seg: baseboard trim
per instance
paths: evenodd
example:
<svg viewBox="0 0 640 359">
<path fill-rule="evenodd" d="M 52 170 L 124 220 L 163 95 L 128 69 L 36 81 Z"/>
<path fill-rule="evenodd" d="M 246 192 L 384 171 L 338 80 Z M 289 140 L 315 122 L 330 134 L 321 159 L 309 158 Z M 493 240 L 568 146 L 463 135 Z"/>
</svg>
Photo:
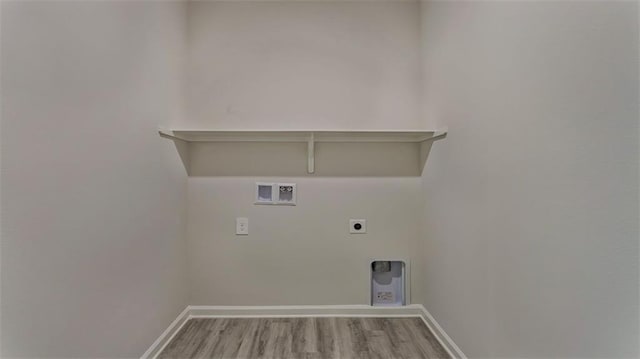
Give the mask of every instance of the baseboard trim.
<svg viewBox="0 0 640 359">
<path fill-rule="evenodd" d="M 461 359 L 467 359 L 466 355 L 462 351 L 455 343 L 423 305 L 419 305 L 421 308 L 421 317 L 429 329 L 433 333 L 444 348 L 450 354 L 452 358 Z"/>
<path fill-rule="evenodd" d="M 366 305 L 332 305 L 310 306 L 187 306 L 161 335 L 142 356 L 141 359 L 155 359 L 159 354 L 187 322 L 190 318 L 240 318 L 244 317 L 261 318 L 286 317 L 420 317 L 452 358 L 461 359 L 466 359 L 465 355 L 424 307 L 418 303 L 399 307 L 377 307 Z"/>
<path fill-rule="evenodd" d="M 422 308 L 418 305 L 411 305 L 399 307 L 374 307 L 367 305 L 327 305 L 325 306 L 190 306 L 190 316 L 193 317 L 342 317 L 348 316 L 355 317 L 414 317 L 422 315 Z"/>
<path fill-rule="evenodd" d="M 189 315 L 190 310 L 188 305 L 176 318 L 162 334 L 156 340 L 147 350 L 141 357 L 141 359 L 148 359 L 155 358 L 165 347 L 190 318 Z"/>
</svg>

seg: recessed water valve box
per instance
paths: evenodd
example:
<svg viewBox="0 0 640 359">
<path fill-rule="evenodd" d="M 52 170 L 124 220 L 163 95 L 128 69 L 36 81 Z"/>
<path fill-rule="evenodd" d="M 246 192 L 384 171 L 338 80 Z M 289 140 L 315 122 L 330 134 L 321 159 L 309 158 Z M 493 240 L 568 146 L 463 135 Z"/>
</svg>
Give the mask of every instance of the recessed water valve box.
<svg viewBox="0 0 640 359">
<path fill-rule="evenodd" d="M 273 183 L 257 182 L 255 190 L 255 204 L 278 205 L 296 205 L 297 192 L 295 183 Z"/>
<path fill-rule="evenodd" d="M 273 200 L 273 183 L 256 183 L 256 199 L 255 204 L 272 204 Z"/>
<path fill-rule="evenodd" d="M 276 202 L 277 204 L 292 205 L 296 205 L 296 184 L 292 183 L 278 183 L 277 186 L 278 193 Z"/>
</svg>

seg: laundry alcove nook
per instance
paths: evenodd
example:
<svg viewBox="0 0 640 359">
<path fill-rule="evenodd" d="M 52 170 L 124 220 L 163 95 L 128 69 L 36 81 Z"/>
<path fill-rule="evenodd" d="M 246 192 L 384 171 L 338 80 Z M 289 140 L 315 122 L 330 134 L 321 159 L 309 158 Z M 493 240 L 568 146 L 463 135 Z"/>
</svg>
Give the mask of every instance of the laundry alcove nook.
<svg viewBox="0 0 640 359">
<path fill-rule="evenodd" d="M 361 305 L 370 307 L 371 279 L 369 258 L 403 258 L 417 262 L 421 236 L 422 177 L 433 143 L 446 138 L 448 130 L 423 108 L 419 2 L 322 2 L 314 1 L 250 2 L 191 2 L 188 7 L 188 52 L 185 62 L 185 110 L 176 120 L 159 124 L 158 135 L 174 147 L 187 174 L 187 242 L 193 305 Z M 261 206 L 255 183 L 296 183 L 296 206 Z M 416 288 L 412 299 L 407 291 L 401 304 L 421 303 L 420 286 L 407 282 L 405 288 Z M 352 219 L 367 219 L 367 233 L 351 234 L 349 224 Z M 236 218 L 248 219 L 248 235 L 235 236 Z M 407 281 L 420 282 L 421 273 Z"/>
<path fill-rule="evenodd" d="M 285 350 L 253 357 L 363 357 L 359 340 L 354 351 L 320 347 L 337 341 L 317 338 L 318 328 L 334 328 L 339 340 L 369 332 L 383 359 L 402 351 L 408 357 L 447 357 L 446 353 L 415 355 L 401 346 L 428 332 L 418 318 L 406 318 L 389 339 L 379 336 L 386 318 L 315 318 L 310 316 L 421 316 L 454 357 L 638 358 L 638 143 L 639 6 L 637 1 L 477 1 L 399 0 L 27 1 L 0 1 L 1 203 L 1 358 L 154 358 L 192 316 L 309 316 L 305 320 L 265 320 L 245 326 L 205 325 L 213 333 L 237 333 L 224 342 L 184 346 L 230 359 L 243 336 L 257 350 L 283 342 Z M 371 260 L 405 264 L 404 299 L 397 268 L 379 268 L 374 290 Z M 292 339 L 275 339 L 281 333 L 308 334 L 311 339 L 291 350 Z M 425 350 L 438 340 L 429 340 L 416 348 Z"/>
</svg>

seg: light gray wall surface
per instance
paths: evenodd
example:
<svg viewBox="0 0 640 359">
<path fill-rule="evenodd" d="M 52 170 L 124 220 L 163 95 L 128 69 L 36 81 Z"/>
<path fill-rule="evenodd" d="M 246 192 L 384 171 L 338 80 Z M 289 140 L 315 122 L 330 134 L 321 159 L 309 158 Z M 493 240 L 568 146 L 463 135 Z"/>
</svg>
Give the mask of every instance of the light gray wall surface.
<svg viewBox="0 0 640 359">
<path fill-rule="evenodd" d="M 0 179 L 2 222 L 0 321 L 3 357 L 139 357 L 186 305 L 368 304 L 368 260 L 375 257 L 407 257 L 411 262 L 411 302 L 423 303 L 469 357 L 638 357 L 638 5 L 634 2 L 510 2 L 486 1 L 362 3 L 291 2 L 87 2 L 3 1 L 1 22 L 2 122 Z M 434 145 L 422 177 L 321 177 L 192 177 L 187 180 L 173 143 L 157 137 L 157 125 L 196 128 L 239 129 L 397 129 L 449 126 L 450 136 Z M 253 206 L 254 181 L 298 182 L 298 207 Z M 348 218 L 367 218 L 368 235 L 348 235 Z M 249 217 L 249 237 L 234 236 L 235 217 Z M 183 77 L 188 114 L 182 112 Z M 229 151 L 229 168 L 239 167 Z"/>
<path fill-rule="evenodd" d="M 250 2 L 194 2 L 189 5 L 187 105 L 189 114 L 180 125 L 189 128 L 245 129 L 396 129 L 423 128 L 418 105 L 420 86 L 419 4 L 415 2 Z M 410 177 L 366 178 L 297 177 L 306 169 L 306 146 L 287 143 L 300 157 L 274 156 L 258 164 L 242 162 L 241 152 L 252 149 L 250 143 L 241 151 L 224 144 L 195 146 L 194 168 L 199 176 L 214 173 L 225 175 L 242 174 L 249 176 L 224 178 L 201 177 L 189 179 L 188 240 L 192 304 L 212 305 L 369 304 L 367 261 L 374 257 L 413 257 L 419 229 L 420 177 Z M 286 182 L 298 182 L 299 205 L 295 207 L 269 207 L 252 205 L 255 181 L 269 181 L 279 175 Z M 367 218 L 370 233 L 356 236 L 348 234 L 348 218 Z M 250 217 L 250 238 L 235 236 L 235 217 Z M 318 175 L 332 171 L 323 166 L 324 146 L 318 144 Z M 287 166 L 268 163 L 289 159 L 296 171 L 289 173 L 273 173 Z M 417 162 L 417 153 L 408 152 L 410 157 L 398 159 L 395 169 L 409 161 Z M 376 166 L 364 149 L 360 158 L 370 167 Z M 217 151 L 212 161 L 201 155 L 202 150 Z M 329 157 L 346 156 L 334 150 Z M 407 175 L 397 170 L 396 176 Z"/>
<path fill-rule="evenodd" d="M 139 357 L 187 304 L 186 253 L 184 234 L 186 227 L 186 176 L 172 143 L 157 137 L 157 125 L 180 114 L 180 74 L 184 28 L 184 4 L 173 2 L 152 2 L 3 1 L 1 7 L 2 136 L 1 165 L 2 215 L 1 320 L 3 357 Z"/>
<path fill-rule="evenodd" d="M 418 253 L 414 242 L 419 236 L 421 178 L 275 178 L 225 177 L 213 178 L 191 177 L 189 181 L 188 244 L 191 285 L 191 303 L 195 305 L 318 305 L 369 304 L 369 260 L 403 258 L 413 263 Z M 253 205 L 255 181 L 269 182 L 297 182 L 297 206 L 279 206 Z M 367 234 L 349 234 L 349 218 L 367 220 Z M 235 236 L 235 217 L 249 217 L 249 236 Z M 414 300 L 420 302 L 421 291 L 414 288 Z M 411 283 L 418 283 L 419 271 Z"/>
<path fill-rule="evenodd" d="M 421 128 L 423 124 L 418 110 L 420 85 L 419 3 L 412 1 L 387 2 L 321 1 L 230 1 L 224 2 L 201 1 L 189 3 L 188 116 L 181 125 L 192 128 L 259 129 L 388 129 Z"/>
<path fill-rule="evenodd" d="M 428 119 L 449 126 L 450 136 L 434 146 L 423 175 L 425 207 L 424 224 L 424 304 L 469 357 L 608 357 L 638 357 L 638 182 L 638 10 L 636 2 L 524 2 L 480 1 L 476 2 L 428 2 L 423 4 L 423 43 L 425 66 L 425 103 Z"/>
</svg>

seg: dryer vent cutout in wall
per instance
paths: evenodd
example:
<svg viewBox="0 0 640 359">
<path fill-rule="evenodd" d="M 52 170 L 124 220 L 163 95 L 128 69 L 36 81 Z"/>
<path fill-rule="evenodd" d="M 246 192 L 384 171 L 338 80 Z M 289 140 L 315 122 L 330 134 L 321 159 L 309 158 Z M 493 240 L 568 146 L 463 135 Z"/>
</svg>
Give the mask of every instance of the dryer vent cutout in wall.
<svg viewBox="0 0 640 359">
<path fill-rule="evenodd" d="M 371 276 L 371 306 L 401 306 L 406 305 L 405 292 L 406 294 L 405 272 L 406 274 L 405 262 L 401 261 L 376 260 L 371 262 L 370 266 Z"/>
<path fill-rule="evenodd" d="M 296 196 L 297 192 L 295 183 L 271 183 L 257 182 L 255 190 L 255 204 L 268 205 L 296 205 Z"/>
</svg>

